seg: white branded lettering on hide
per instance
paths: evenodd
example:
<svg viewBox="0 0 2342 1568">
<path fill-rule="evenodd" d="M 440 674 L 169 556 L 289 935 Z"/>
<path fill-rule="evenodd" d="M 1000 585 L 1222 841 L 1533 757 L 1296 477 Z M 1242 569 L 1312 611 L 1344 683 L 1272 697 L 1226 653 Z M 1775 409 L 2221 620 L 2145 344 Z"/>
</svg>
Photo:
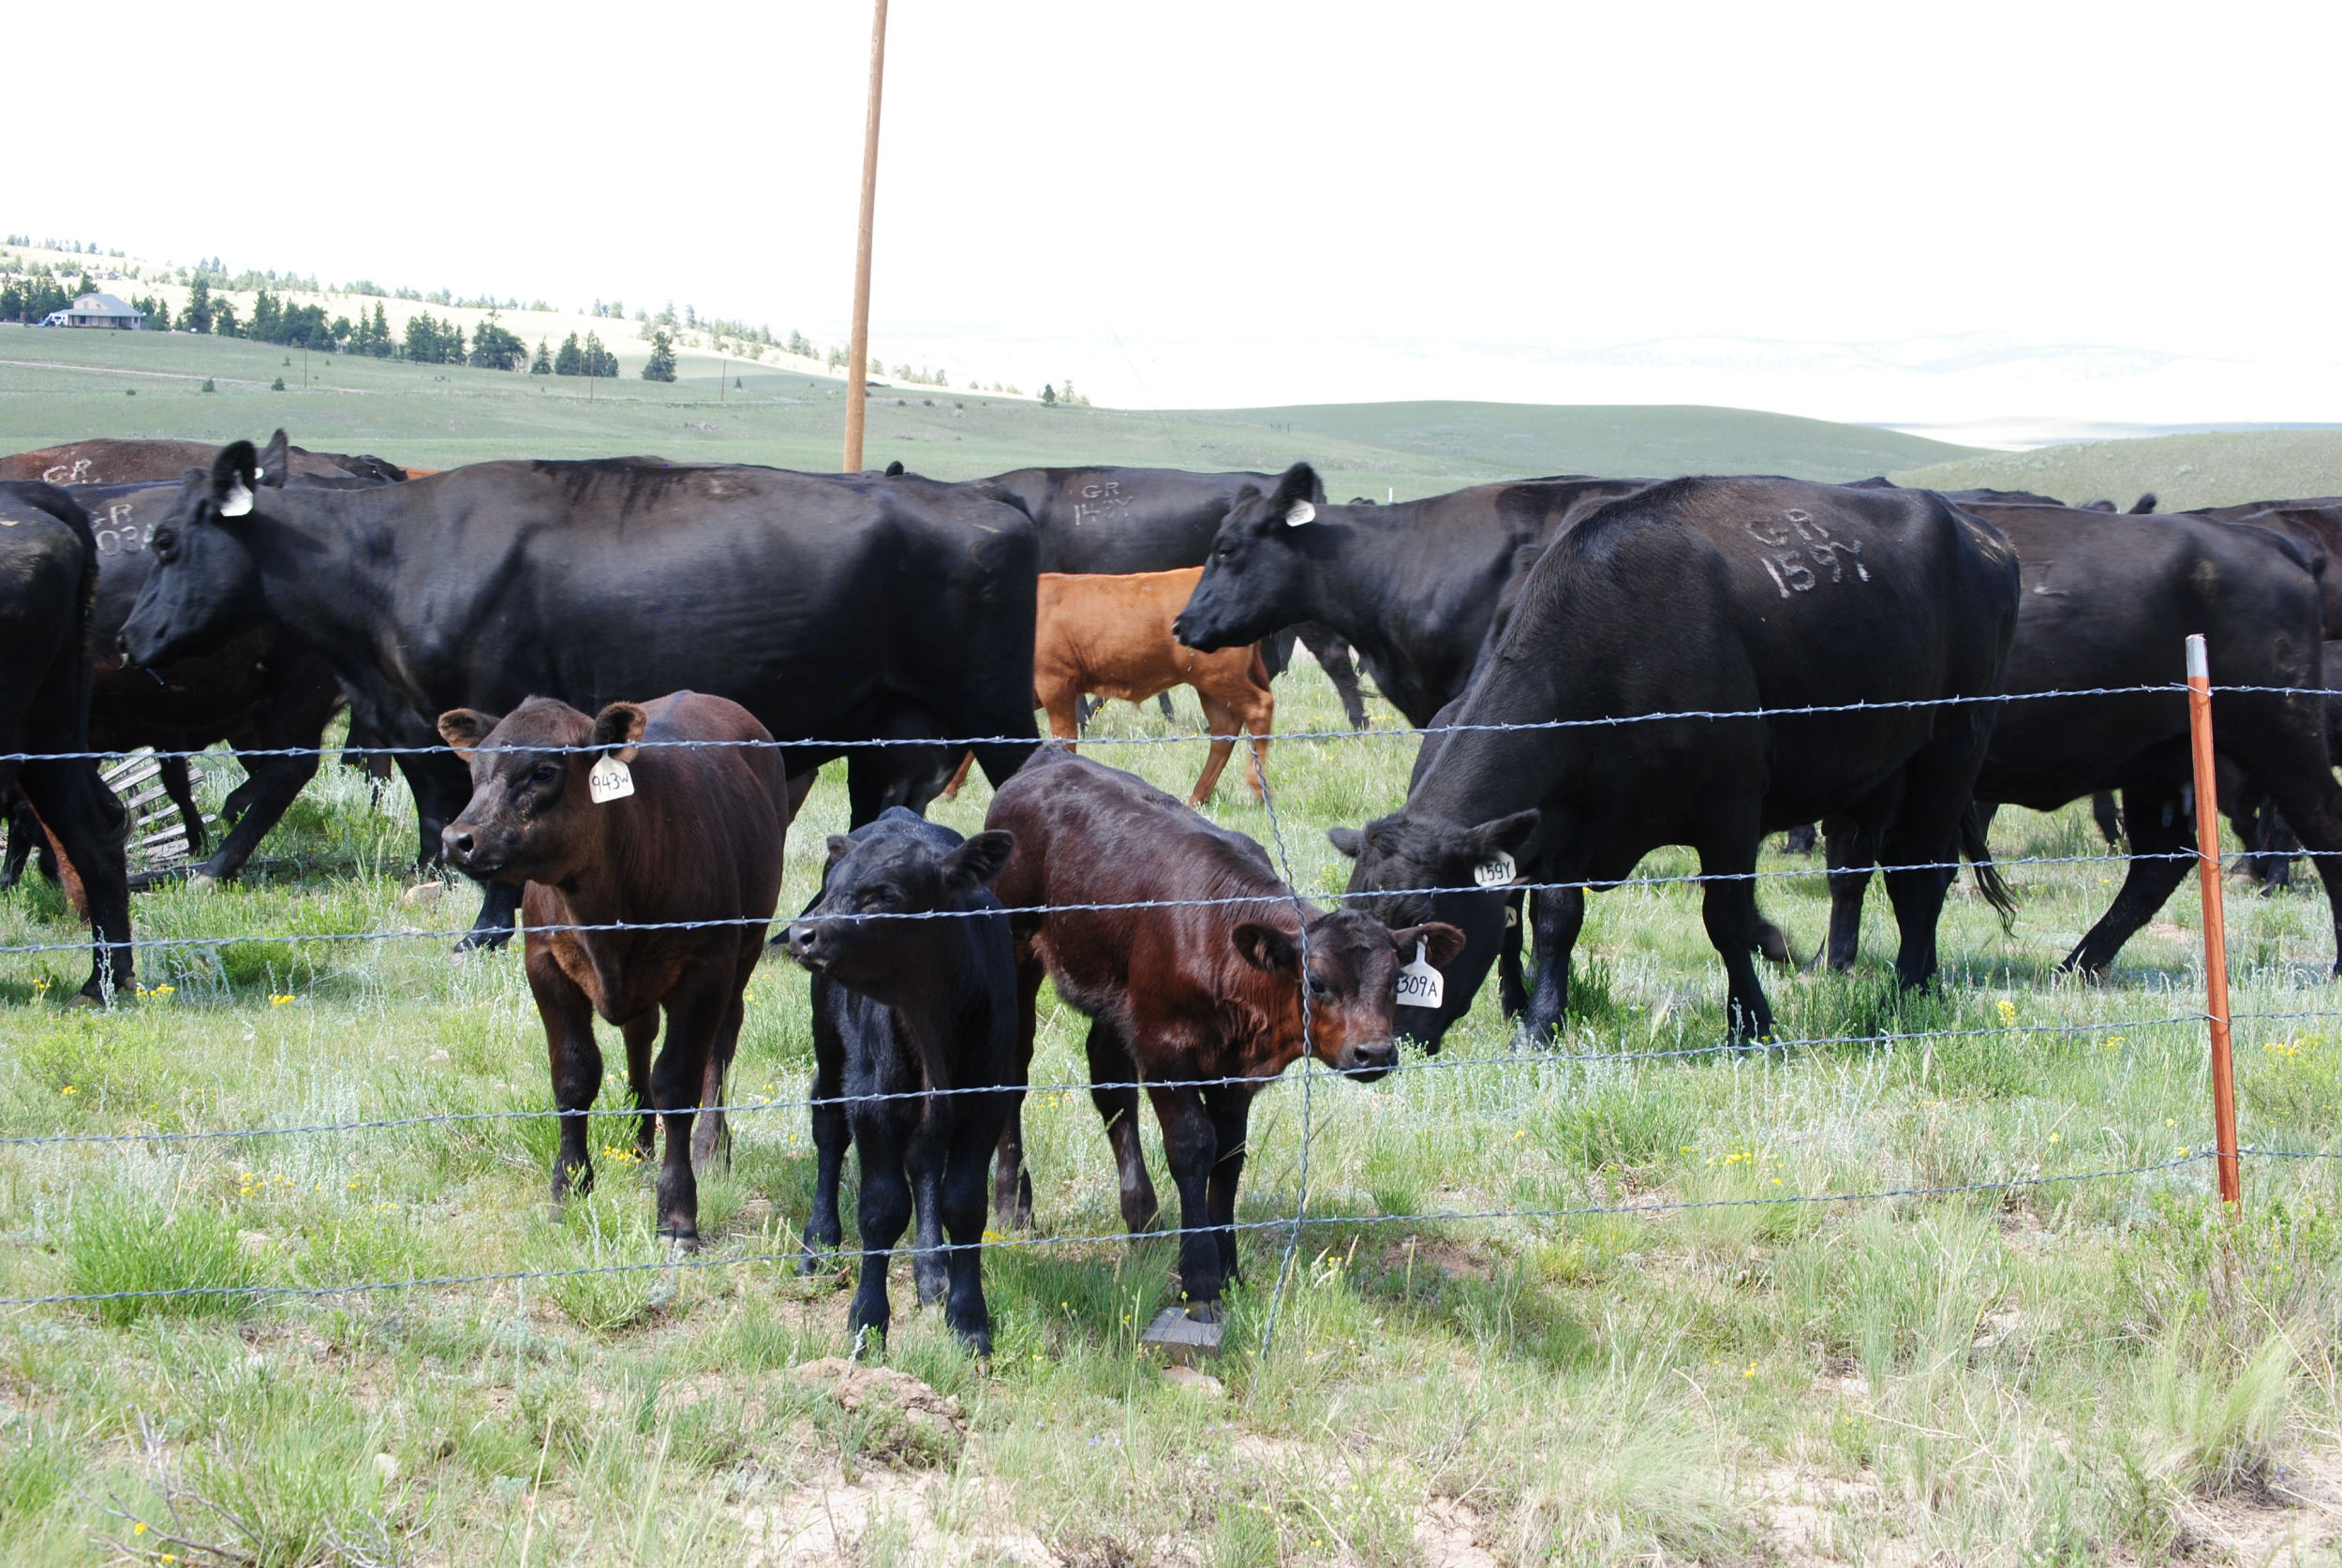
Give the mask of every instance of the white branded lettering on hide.
<svg viewBox="0 0 2342 1568">
<path fill-rule="evenodd" d="M 1437 1009 L 1443 1002 L 1444 982 L 1439 970 L 1428 962 L 1425 943 L 1418 941 L 1415 961 L 1400 969 L 1397 981 L 1397 998 L 1399 1005 Z"/>
</svg>

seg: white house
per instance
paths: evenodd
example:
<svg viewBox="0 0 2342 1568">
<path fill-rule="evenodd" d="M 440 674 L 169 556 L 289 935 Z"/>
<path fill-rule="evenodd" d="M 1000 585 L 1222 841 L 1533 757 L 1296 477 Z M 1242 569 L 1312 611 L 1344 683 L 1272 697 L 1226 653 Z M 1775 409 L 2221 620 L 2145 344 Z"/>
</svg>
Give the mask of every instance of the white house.
<svg viewBox="0 0 2342 1568">
<path fill-rule="evenodd" d="M 102 292 L 84 295 L 77 299 L 69 308 L 50 313 L 41 323 L 45 327 L 104 328 L 137 331 L 142 328 L 144 313 L 131 307 L 115 296 Z"/>
</svg>

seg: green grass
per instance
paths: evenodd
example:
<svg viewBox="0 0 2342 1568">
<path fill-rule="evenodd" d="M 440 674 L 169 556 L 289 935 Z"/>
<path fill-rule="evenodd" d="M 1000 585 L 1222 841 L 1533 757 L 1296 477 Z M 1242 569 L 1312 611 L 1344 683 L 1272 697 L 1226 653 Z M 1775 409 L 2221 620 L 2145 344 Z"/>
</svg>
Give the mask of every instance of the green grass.
<svg viewBox="0 0 2342 1568">
<path fill-rule="evenodd" d="M 2201 434 L 2066 444 L 2023 452 L 1978 453 L 1922 466 L 1910 466 L 1891 475 L 1900 483 L 1947 489 L 1979 487 L 2031 490 L 2077 504 L 2106 497 L 2127 509 L 2144 490 L 2157 493 L 2163 511 L 2268 499 L 2320 496 L 2342 493 L 2342 429 L 2280 430 Z"/>
<path fill-rule="evenodd" d="M 313 354 L 305 392 L 297 371 L 274 392 L 288 352 L 277 346 L 182 334 L 75 333 L 0 326 L 0 451 L 26 450 L 97 436 L 152 436 L 210 440 L 261 439 L 281 424 L 298 444 L 323 451 L 368 451 L 407 465 L 434 467 L 517 454 L 558 458 L 654 453 L 678 460 L 750 462 L 824 471 L 837 466 L 842 433 L 841 382 L 734 362 L 738 392 L 703 372 L 666 387 L 630 379 L 601 383 Z M 957 481 L 1027 465 L 1100 463 L 1275 471 L 1302 457 L 1317 465 L 1331 496 L 1413 498 L 1493 479 L 1561 472 L 1654 474 L 1758 471 L 1839 481 L 1964 455 L 1967 450 L 1881 430 L 1733 409 L 1685 407 L 1578 407 L 1463 403 L 1372 404 L 1223 411 L 1138 411 L 1045 406 L 959 390 L 906 387 L 871 392 L 866 459 Z"/>
<path fill-rule="evenodd" d="M 702 1188 L 713 1266 L 322 1296 L 20 1309 L 0 1323 L 0 1559 L 61 1564 L 170 1527 L 258 1561 L 533 1563 L 972 1561 L 1410 1563 L 1459 1531 L 1506 1562 L 2189 1562 L 2332 1561 L 2330 1515 L 2287 1502 L 2337 1473 L 2335 1323 L 2342 1312 L 2342 1166 L 2248 1159 L 2243 1222 L 2218 1216 L 2208 1166 L 1961 1195 L 1808 1205 L 1771 1200 L 2073 1174 L 2167 1161 L 2210 1138 L 2191 893 L 2175 898 L 2101 986 L 2050 972 L 2112 895 L 2112 866 L 2009 867 L 2022 902 L 2013 937 L 1964 888 L 1948 908 L 1943 992 L 1902 998 L 1886 980 L 1892 925 L 1876 894 L 1860 974 L 1766 976 L 1788 1037 L 1998 1028 L 2009 1034 L 1663 1058 L 1722 1038 L 1721 979 L 1688 887 L 1628 887 L 1592 899 L 1566 1046 L 1593 1057 L 1519 1060 L 1486 995 L 1434 1066 L 1365 1088 L 1320 1078 L 1309 1092 L 1311 1213 L 1268 1356 L 1258 1353 L 1284 1229 L 1246 1232 L 1219 1398 L 1173 1383 L 1134 1346 L 1165 1294 L 1172 1250 L 1163 1240 L 1004 1249 L 986 1262 L 997 1354 L 975 1366 L 898 1279 L 888 1363 L 961 1402 L 965 1435 L 882 1402 L 849 1412 L 789 1368 L 845 1350 L 843 1278 L 800 1279 L 789 1258 L 810 1198 L 810 1144 L 801 1110 L 741 1114 L 733 1169 Z M 0 958 L 0 1131 L 16 1133 L 250 1127 L 548 1106 L 541 1038 L 516 954 L 452 960 L 443 937 L 333 944 L 328 931 L 461 926 L 468 894 L 424 911 L 401 902 L 409 808 L 332 769 L 244 886 L 144 895 L 134 911 L 143 936 L 298 936 L 273 963 L 200 945 L 141 959 L 146 994 L 103 1014 L 66 1012 L 72 954 Z M 595 1196 L 546 1218 L 550 1123 L 536 1118 L 143 1146 L 0 1148 L 0 1294 L 232 1283 L 308 1285 L 658 1264 L 649 1169 L 613 1156 L 631 1130 L 598 1128 Z M 1273 770 L 1299 885 L 1324 895 L 1346 873 L 1322 829 L 1400 801 L 1413 743 L 1375 738 L 1280 746 Z M 2272 1147 L 2334 1150 L 2342 1030 L 2312 1018 L 2238 1027 L 2245 1138 Z M 2231 903 L 2240 1013 L 2339 1008 L 2322 899 L 2301 894 Z M 1085 1092 L 1041 1091 L 1027 1111 L 1041 1235 L 1114 1235 L 1112 1169 Z M 803 976 L 774 964 L 754 978 L 733 1098 L 796 1101 L 810 1071 Z M 1259 1102 L 1240 1218 L 1288 1216 L 1299 1192 L 1303 1094 L 1289 1083 Z M 784 908 L 808 896 L 845 791 L 825 777 L 792 836 Z M 75 938 L 62 905 L 36 887 L 0 895 L 0 944 Z M 2089 845 L 2080 808 L 1995 823 L 2006 857 Z M 1817 880 L 1769 880 L 1764 904 L 1809 954 L 1827 915 Z M 1078 1083 L 1082 1023 L 1045 1005 L 1035 1081 Z M 1287 730 L 1334 726 L 1333 694 L 1307 662 L 1280 685 Z M 1200 761 L 1193 742 L 1099 751 L 1181 789 Z M 1100 716 L 1099 739 L 1164 734 L 1157 715 L 1118 703 Z M 1211 814 L 1266 841 L 1268 817 L 1231 785 Z M 980 779 L 938 816 L 971 830 L 989 798 Z M 1552 1211 L 1723 1201 L 1652 1214 Z"/>
</svg>

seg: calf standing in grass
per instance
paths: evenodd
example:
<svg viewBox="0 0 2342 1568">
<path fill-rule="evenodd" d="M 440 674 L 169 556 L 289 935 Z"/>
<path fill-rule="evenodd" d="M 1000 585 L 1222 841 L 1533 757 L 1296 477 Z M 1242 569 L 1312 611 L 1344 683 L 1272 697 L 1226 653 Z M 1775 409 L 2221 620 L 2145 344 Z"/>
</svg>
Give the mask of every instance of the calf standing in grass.
<svg viewBox="0 0 2342 1568">
<path fill-rule="evenodd" d="M 1039 753 L 996 794 L 986 824 L 1015 834 L 1015 849 L 995 888 L 1013 913 L 1020 1003 L 1019 1072 L 1031 1057 L 1037 990 L 1045 973 L 1061 999 L 1091 1018 L 1088 1047 L 1095 1102 L 1119 1166 L 1121 1213 L 1134 1233 L 1153 1224 L 1158 1206 L 1139 1145 L 1136 1082 L 1148 1084 L 1181 1202 L 1180 1280 L 1192 1311 L 1216 1302 L 1238 1268 L 1233 1225 L 1251 1102 L 1262 1086 L 1307 1052 L 1332 1070 L 1370 1082 L 1398 1065 L 1393 1034 L 1399 969 L 1419 958 L 1438 967 L 1463 944 L 1458 928 L 1437 922 L 1396 931 L 1352 909 L 1324 912 L 1301 904 L 1252 838 L 1219 828 L 1134 776 L 1053 749 Z M 1003 1135 L 995 1202 L 1012 1222 L 1030 1223 L 1030 1185 L 1021 1181 L 1021 1130 L 1013 1118 Z"/>
<path fill-rule="evenodd" d="M 552 1180 L 554 1205 L 593 1183 L 586 1112 L 600 1095 L 604 1067 L 592 1025 L 595 1013 L 622 1030 L 641 1119 L 637 1148 L 651 1154 L 655 1114 L 666 1123 L 666 1155 L 657 1183 L 658 1226 L 675 1250 L 697 1244 L 695 1164 L 704 1167 L 722 1133 L 719 1111 L 694 1121 L 699 1106 L 717 1106 L 743 1019 L 743 996 L 778 897 L 790 793 L 773 737 L 742 707 L 728 700 L 683 690 L 645 703 L 614 703 L 592 717 L 554 700 L 532 696 L 503 718 L 458 708 L 440 716 L 437 729 L 470 766 L 474 795 L 442 836 L 448 862 L 482 880 L 526 883 L 522 902 L 526 973 L 546 1031 L 555 1099 L 563 1117 Z M 668 1035 L 654 1065 L 651 1049 L 663 1008 Z"/>
<path fill-rule="evenodd" d="M 885 1283 L 889 1252 L 916 1206 L 915 1280 L 922 1305 L 942 1299 L 949 1326 L 981 1354 L 992 1345 L 980 1272 L 986 1173 L 1004 1122 L 1021 1099 L 1024 1075 L 1017 1055 L 1015 969 L 1007 918 L 988 886 L 1007 863 L 1014 841 L 1006 832 L 985 832 L 971 839 L 897 806 L 850 836 L 832 836 L 822 894 L 779 940 L 810 973 L 816 1068 L 813 1123 L 818 1163 L 814 1208 L 807 1228 L 806 1267 L 815 1266 L 815 1247 L 840 1244 L 837 1192 L 848 1129 L 857 1154 L 862 1266 L 848 1326 L 886 1332 L 892 1315 Z"/>
</svg>

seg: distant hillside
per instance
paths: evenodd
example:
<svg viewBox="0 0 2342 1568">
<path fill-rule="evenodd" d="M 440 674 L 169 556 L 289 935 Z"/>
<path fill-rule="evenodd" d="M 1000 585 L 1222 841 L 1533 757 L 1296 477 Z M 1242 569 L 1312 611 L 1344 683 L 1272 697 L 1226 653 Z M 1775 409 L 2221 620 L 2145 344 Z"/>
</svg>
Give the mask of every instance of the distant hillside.
<svg viewBox="0 0 2342 1568">
<path fill-rule="evenodd" d="M 1491 476 L 1572 472 L 1663 477 L 1690 473 L 1770 473 L 1832 482 L 1983 455 L 1976 450 L 1887 430 L 1742 409 L 1693 406 L 1562 406 L 1452 402 L 1402 402 L 1226 410 L 1178 415 L 1233 424 L 1254 423 L 1297 436 L 1320 436 L 1444 460 L 1458 471 L 1480 470 Z"/>
<path fill-rule="evenodd" d="M 2064 445 L 2023 452 L 1979 453 L 1892 473 L 1900 483 L 1947 489 L 1975 487 L 2033 490 L 2076 504 L 2104 496 L 2127 507 L 2142 491 L 2155 491 L 2166 510 L 2258 500 L 2342 494 L 2342 429 L 2305 429 L 2184 435 Z"/>
</svg>

